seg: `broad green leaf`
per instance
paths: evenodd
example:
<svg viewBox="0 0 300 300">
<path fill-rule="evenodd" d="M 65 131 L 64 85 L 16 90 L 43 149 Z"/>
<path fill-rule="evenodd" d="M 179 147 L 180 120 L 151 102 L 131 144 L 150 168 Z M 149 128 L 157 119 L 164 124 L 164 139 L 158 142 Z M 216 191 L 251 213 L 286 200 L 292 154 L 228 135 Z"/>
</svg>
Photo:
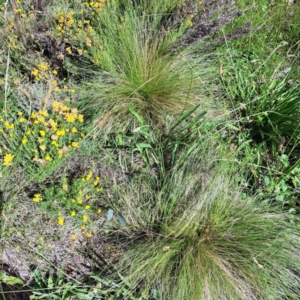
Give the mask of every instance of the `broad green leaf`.
<svg viewBox="0 0 300 300">
<path fill-rule="evenodd" d="M 12 276 L 5 276 L 2 280 L 5 284 L 10 285 L 24 285 L 24 282 L 20 279 L 16 277 Z"/>
<path fill-rule="evenodd" d="M 197 105 L 189 110 L 180 117 L 175 123 L 171 129 L 169 133 L 172 131 L 181 123 L 196 110 L 200 105 L 199 103 L 198 105 Z"/>
<path fill-rule="evenodd" d="M 150 144 L 146 143 L 137 143 L 136 145 L 139 149 L 148 148 L 152 148 L 152 146 Z"/>
<path fill-rule="evenodd" d="M 140 124 L 144 126 L 145 124 L 144 120 L 133 108 L 129 107 L 129 111 L 135 116 L 140 123 Z"/>
</svg>

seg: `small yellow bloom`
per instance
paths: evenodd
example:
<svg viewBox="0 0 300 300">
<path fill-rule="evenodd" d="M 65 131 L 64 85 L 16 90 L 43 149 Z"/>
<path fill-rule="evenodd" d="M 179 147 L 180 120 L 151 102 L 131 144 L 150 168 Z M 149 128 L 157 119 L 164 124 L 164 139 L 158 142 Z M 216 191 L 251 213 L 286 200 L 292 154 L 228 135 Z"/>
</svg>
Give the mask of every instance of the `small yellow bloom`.
<svg viewBox="0 0 300 300">
<path fill-rule="evenodd" d="M 70 123 L 71 123 L 75 122 L 77 115 L 72 113 L 67 113 L 65 117 L 66 117 L 66 121 Z"/>
<path fill-rule="evenodd" d="M 82 123 L 84 120 L 84 116 L 81 114 L 80 113 L 77 117 L 77 119 L 80 120 L 78 121 Z"/>
<path fill-rule="evenodd" d="M 79 146 L 78 142 L 72 142 L 72 144 L 71 145 L 75 148 L 79 148 Z"/>
<path fill-rule="evenodd" d="M 53 70 L 52 73 L 53 75 L 57 75 L 58 74 L 57 70 Z"/>
<path fill-rule="evenodd" d="M 68 189 L 68 185 L 67 184 L 63 184 L 62 187 L 62 189 L 67 191 Z"/>
<path fill-rule="evenodd" d="M 90 205 L 86 205 L 85 208 L 87 210 L 91 209 L 90 208 Z"/>
<path fill-rule="evenodd" d="M 46 136 L 44 135 L 46 134 L 44 130 L 40 130 L 39 132 L 42 137 Z"/>
<path fill-rule="evenodd" d="M 75 89 L 71 89 L 70 91 L 71 93 L 75 93 Z"/>
<path fill-rule="evenodd" d="M 62 136 L 65 135 L 65 130 L 64 129 L 56 131 L 56 133 L 54 133 L 58 136 Z"/>
<path fill-rule="evenodd" d="M 78 197 L 77 202 L 78 204 L 82 204 L 83 200 L 79 198 Z"/>
<path fill-rule="evenodd" d="M 41 70 L 47 71 L 48 70 L 48 66 L 42 63 L 41 63 L 38 65 L 39 69 L 43 69 Z"/>
<path fill-rule="evenodd" d="M 87 215 L 83 215 L 82 220 L 83 222 L 87 222 L 88 216 Z"/>
<path fill-rule="evenodd" d="M 72 54 L 72 52 L 71 47 L 68 47 L 65 49 L 66 51 L 67 52 L 70 54 Z"/>
<path fill-rule="evenodd" d="M 85 230 L 86 226 L 84 224 L 83 226 L 82 224 L 81 229 Z"/>
<path fill-rule="evenodd" d="M 48 116 L 48 112 L 45 110 L 41 110 L 37 113 L 39 113 L 39 115 L 47 117 Z"/>
<path fill-rule="evenodd" d="M 91 179 L 93 174 L 91 170 L 86 177 L 86 179 L 87 181 Z"/>
<path fill-rule="evenodd" d="M 54 88 L 54 92 L 60 92 L 60 88 L 57 86 Z"/>
<path fill-rule="evenodd" d="M 76 212 L 74 211 L 72 211 L 71 214 L 72 217 L 76 216 Z"/>
<path fill-rule="evenodd" d="M 58 145 L 57 141 L 52 141 L 51 144 L 52 144 L 56 147 L 59 147 L 59 143 Z"/>
<path fill-rule="evenodd" d="M 11 163 L 14 157 L 15 156 L 11 154 L 7 154 L 4 156 L 4 160 L 3 165 L 5 166 L 9 166 L 13 164 Z"/>
<path fill-rule="evenodd" d="M 35 119 L 34 124 L 38 125 L 36 124 L 39 124 L 39 122 L 40 121 L 36 120 Z"/>
<path fill-rule="evenodd" d="M 22 139 L 22 144 L 26 144 L 27 143 L 27 139 L 25 138 Z"/>
<path fill-rule="evenodd" d="M 26 135 L 30 135 L 31 133 L 30 129 L 29 131 L 28 129 L 26 132 Z"/>
<path fill-rule="evenodd" d="M 43 151 L 47 150 L 46 149 L 46 145 L 41 145 L 39 148 Z"/>
<path fill-rule="evenodd" d="M 62 149 L 58 149 L 58 155 L 60 159 L 62 157 L 64 153 Z"/>
<path fill-rule="evenodd" d="M 86 234 L 87 239 L 88 238 L 92 237 L 92 233 L 88 232 Z"/>
<path fill-rule="evenodd" d="M 102 212 L 101 208 L 100 210 L 99 208 L 97 212 L 100 214 Z"/>
<path fill-rule="evenodd" d="M 4 124 L 7 129 L 14 129 L 14 124 L 10 124 L 7 120 Z"/>
<path fill-rule="evenodd" d="M 78 132 L 76 128 L 74 126 L 71 130 L 72 133 L 74 133 Z"/>
<path fill-rule="evenodd" d="M 75 235 L 71 235 L 71 239 L 74 240 L 78 239 L 77 238 L 77 236 Z"/>
<path fill-rule="evenodd" d="M 45 160 L 47 161 L 51 161 L 52 159 L 49 154 L 47 156 L 46 154 Z"/>
<path fill-rule="evenodd" d="M 34 196 L 32 200 L 33 200 L 33 202 L 37 203 L 41 201 L 42 201 L 42 199 L 41 194 L 34 194 Z"/>
<path fill-rule="evenodd" d="M 93 183 L 95 187 L 96 186 L 97 186 L 100 180 L 100 177 L 96 177 L 96 178 Z"/>
<path fill-rule="evenodd" d="M 58 217 L 58 223 L 59 225 L 63 225 L 64 223 L 64 219 L 62 217 Z"/>
<path fill-rule="evenodd" d="M 26 121 L 26 119 L 22 117 L 20 118 L 19 119 L 20 124 L 21 123 Z"/>
</svg>

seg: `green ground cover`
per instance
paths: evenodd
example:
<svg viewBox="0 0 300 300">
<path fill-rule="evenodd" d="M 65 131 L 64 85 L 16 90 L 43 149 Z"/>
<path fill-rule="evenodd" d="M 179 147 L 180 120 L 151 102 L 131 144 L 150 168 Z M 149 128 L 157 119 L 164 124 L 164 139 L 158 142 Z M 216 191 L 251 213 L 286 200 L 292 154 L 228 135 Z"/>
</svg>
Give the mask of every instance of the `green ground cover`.
<svg viewBox="0 0 300 300">
<path fill-rule="evenodd" d="M 299 221 L 300 189 L 300 59 L 299 52 L 300 4 L 296 1 L 252 1 L 114 0 L 84 1 L 0 0 L 1 18 L 0 47 L 0 167 L 1 247 L 0 294 L 3 299 L 179 299 L 300 299 L 300 225 Z"/>
</svg>

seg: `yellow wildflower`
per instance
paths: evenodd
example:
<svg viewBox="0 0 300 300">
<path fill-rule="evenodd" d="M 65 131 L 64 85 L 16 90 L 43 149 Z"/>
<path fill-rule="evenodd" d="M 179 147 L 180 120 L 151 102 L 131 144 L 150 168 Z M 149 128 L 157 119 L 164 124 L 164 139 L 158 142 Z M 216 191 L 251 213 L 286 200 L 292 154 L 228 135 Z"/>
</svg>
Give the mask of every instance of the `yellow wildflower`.
<svg viewBox="0 0 300 300">
<path fill-rule="evenodd" d="M 100 213 L 103 211 L 100 209 L 99 208 L 97 212 Z"/>
<path fill-rule="evenodd" d="M 23 118 L 19 118 L 19 122 L 21 123 L 25 121 L 26 121 L 26 119 L 22 117 Z"/>
<path fill-rule="evenodd" d="M 64 223 L 64 219 L 62 217 L 58 217 L 58 223 L 59 225 L 63 225 Z"/>
<path fill-rule="evenodd" d="M 88 232 L 86 233 L 86 237 L 90 238 L 91 236 L 92 238 L 92 233 Z"/>
<path fill-rule="evenodd" d="M 71 145 L 75 148 L 79 148 L 79 146 L 78 142 L 72 142 L 72 144 Z"/>
<path fill-rule="evenodd" d="M 81 229 L 85 230 L 86 226 L 84 224 L 83 226 L 82 224 Z"/>
<path fill-rule="evenodd" d="M 74 126 L 71 130 L 72 133 L 74 133 L 78 132 L 76 128 Z"/>
<path fill-rule="evenodd" d="M 41 194 L 34 194 L 34 196 L 32 200 L 33 200 L 33 202 L 37 203 L 41 201 L 42 201 L 42 199 Z"/>
<path fill-rule="evenodd" d="M 55 130 L 56 130 L 57 124 L 58 126 L 57 122 L 56 122 L 52 119 L 51 118 L 48 122 L 51 127 Z"/>
<path fill-rule="evenodd" d="M 74 211 L 72 211 L 71 214 L 72 217 L 76 216 L 76 212 Z"/>
<path fill-rule="evenodd" d="M 83 222 L 87 222 L 88 216 L 87 215 L 83 215 L 82 220 Z"/>
<path fill-rule="evenodd" d="M 15 156 L 11 154 L 7 154 L 4 156 L 4 160 L 3 165 L 5 166 L 9 166 L 13 164 L 11 163 L 14 157 Z"/>
<path fill-rule="evenodd" d="M 65 135 L 65 130 L 64 129 L 56 131 L 56 133 L 54 133 L 58 136 L 62 136 Z"/>
<path fill-rule="evenodd" d="M 47 71 L 48 70 L 48 66 L 42 63 L 41 63 L 38 65 L 39 69 L 43 69 L 41 70 Z"/>
<path fill-rule="evenodd" d="M 56 147 L 59 147 L 59 143 L 58 145 L 57 140 L 56 142 L 55 140 L 50 143 L 52 144 Z"/>
<path fill-rule="evenodd" d="M 48 116 L 48 112 L 45 110 L 41 110 L 37 113 L 39 113 L 39 115 L 47 117 Z"/>
<path fill-rule="evenodd" d="M 90 208 L 90 205 L 86 205 L 85 208 L 87 210 L 91 209 Z"/>
<path fill-rule="evenodd" d="M 72 113 L 67 113 L 65 117 L 66 117 L 66 121 L 70 123 L 71 123 L 75 122 L 77 115 Z"/>
<path fill-rule="evenodd" d="M 46 149 L 46 145 L 41 145 L 39 148 L 43 151 L 47 150 Z"/>
<path fill-rule="evenodd" d="M 60 92 L 60 88 L 57 86 L 54 88 L 54 92 Z"/>
<path fill-rule="evenodd" d="M 25 138 L 22 139 L 22 144 L 26 144 L 27 143 L 27 139 Z"/>
<path fill-rule="evenodd" d="M 86 177 L 86 179 L 87 181 L 91 179 L 93 174 L 91 170 Z"/>
<path fill-rule="evenodd" d="M 58 74 L 57 70 L 53 70 L 52 73 L 53 75 L 57 75 Z"/>
<path fill-rule="evenodd" d="M 7 121 L 6 120 L 4 124 L 7 129 L 14 129 L 14 124 L 11 124 Z"/>
<path fill-rule="evenodd" d="M 78 239 L 77 238 L 77 236 L 75 235 L 71 235 L 71 239 L 74 240 Z"/>
<path fill-rule="evenodd" d="M 82 123 L 84 120 L 84 116 L 81 114 L 80 113 L 77 117 L 77 119 L 80 120 L 78 121 Z"/>
<path fill-rule="evenodd" d="M 46 154 L 45 160 L 47 161 L 51 161 L 52 159 L 49 154 L 47 156 Z"/>
<path fill-rule="evenodd" d="M 93 183 L 95 187 L 96 186 L 97 186 L 100 180 L 100 177 L 96 177 L 96 178 Z"/>
<path fill-rule="evenodd" d="M 45 135 L 45 131 L 44 130 L 40 130 L 39 132 L 42 137 L 46 136 Z"/>
</svg>

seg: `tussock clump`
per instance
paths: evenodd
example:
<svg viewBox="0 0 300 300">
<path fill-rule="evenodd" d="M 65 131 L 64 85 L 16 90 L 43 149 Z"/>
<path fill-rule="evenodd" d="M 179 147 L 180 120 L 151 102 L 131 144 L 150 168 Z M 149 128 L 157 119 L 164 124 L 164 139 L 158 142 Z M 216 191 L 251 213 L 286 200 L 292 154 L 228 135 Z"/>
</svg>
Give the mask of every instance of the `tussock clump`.
<svg viewBox="0 0 300 300">
<path fill-rule="evenodd" d="M 257 204 L 257 200 L 250 198 L 246 200 L 241 199 L 241 191 L 233 181 L 233 170 L 221 164 L 216 164 L 218 169 L 207 167 L 206 164 L 212 166 L 203 156 L 199 159 L 199 149 L 186 160 L 182 167 L 178 168 L 165 187 L 157 204 L 163 216 L 159 223 L 159 229 L 144 238 L 134 242 L 125 257 L 127 263 L 128 280 L 136 287 L 149 294 L 155 290 L 161 293 L 163 299 L 281 299 L 286 295 L 297 298 L 299 294 L 299 279 L 295 272 L 300 269 L 298 264 L 300 247 L 298 231 L 287 221 L 285 214 L 276 212 L 265 205 Z M 208 182 L 203 182 L 203 175 L 210 170 L 213 174 Z"/>
</svg>

